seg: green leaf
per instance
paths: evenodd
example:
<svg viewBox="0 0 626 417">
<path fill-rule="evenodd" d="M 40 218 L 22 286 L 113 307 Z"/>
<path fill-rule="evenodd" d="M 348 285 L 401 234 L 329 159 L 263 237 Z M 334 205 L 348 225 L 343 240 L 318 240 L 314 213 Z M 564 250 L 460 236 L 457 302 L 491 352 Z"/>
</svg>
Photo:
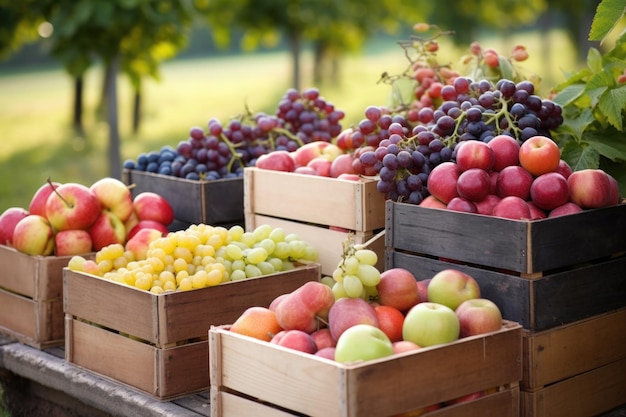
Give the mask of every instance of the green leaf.
<svg viewBox="0 0 626 417">
<path fill-rule="evenodd" d="M 595 73 L 603 71 L 602 64 L 602 56 L 600 52 L 595 48 L 590 48 L 587 55 L 587 65 L 591 70 L 591 71 Z"/>
<path fill-rule="evenodd" d="M 589 35 L 589 41 L 599 41 L 603 42 L 607 36 L 616 25 L 623 15 L 626 8 L 626 0 L 602 0 L 598 6 L 594 17 Z"/>
<path fill-rule="evenodd" d="M 577 84 L 566 87 L 553 98 L 554 102 L 562 106 L 565 106 L 573 102 L 584 92 L 585 88 L 585 84 Z"/>
<path fill-rule="evenodd" d="M 606 90 L 599 98 L 598 107 L 606 117 L 609 123 L 621 132 L 623 128 L 623 121 L 622 112 L 626 107 L 626 86 Z"/>
<path fill-rule="evenodd" d="M 594 169 L 599 167 L 600 155 L 596 150 L 590 147 L 580 143 L 571 141 L 566 143 L 561 150 L 561 156 L 570 166 L 575 171 L 590 168 Z"/>
<path fill-rule="evenodd" d="M 514 70 L 509 61 L 505 58 L 501 56 L 498 56 L 499 65 L 501 74 L 501 78 L 510 80 L 514 80 L 515 78 L 514 74 Z"/>
<path fill-rule="evenodd" d="M 593 114 L 590 108 L 585 108 L 577 117 L 573 118 L 571 117 L 565 118 L 563 123 L 558 129 L 571 134 L 575 137 L 579 139 L 583 137 L 583 134 L 589 125 L 595 121 Z"/>
<path fill-rule="evenodd" d="M 621 132 L 612 129 L 608 129 L 601 132 L 597 131 L 590 131 L 585 135 L 584 140 L 587 144 L 601 155 L 614 162 L 626 162 L 626 139 Z"/>
</svg>

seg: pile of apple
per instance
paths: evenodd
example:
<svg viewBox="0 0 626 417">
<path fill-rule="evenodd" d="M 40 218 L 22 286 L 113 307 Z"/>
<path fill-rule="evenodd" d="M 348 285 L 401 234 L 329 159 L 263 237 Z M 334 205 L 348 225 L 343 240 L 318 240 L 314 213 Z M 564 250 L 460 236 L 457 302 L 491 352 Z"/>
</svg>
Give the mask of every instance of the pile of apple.
<svg viewBox="0 0 626 417">
<path fill-rule="evenodd" d="M 362 362 L 431 346 L 446 344 L 461 338 L 496 331 L 502 329 L 502 315 L 496 304 L 489 300 L 481 297 L 479 285 L 473 277 L 457 269 L 448 269 L 438 272 L 430 279 L 418 281 L 410 271 L 402 268 L 392 268 L 381 273 L 381 279 L 376 288 L 378 295 L 375 301 L 346 297 L 337 299 L 330 286 L 323 282 L 308 282 L 292 292 L 278 296 L 268 307 L 254 306 L 243 312 L 230 328 L 232 332 L 249 336 L 268 342 L 342 363 Z"/>
<path fill-rule="evenodd" d="M 360 164 L 360 154 L 370 148 L 360 147 L 353 152 L 349 152 L 332 143 L 323 141 L 314 141 L 301 146 L 293 151 L 276 150 L 260 156 L 257 160 L 255 166 L 261 169 L 289 172 L 358 181 L 359 177 L 355 164 Z"/>
<path fill-rule="evenodd" d="M 157 230 L 164 234 L 168 233 L 168 227 L 174 219 L 173 209 L 168 201 L 158 193 L 146 192 L 140 193 L 133 198 L 128 186 L 121 181 L 111 177 L 105 177 L 88 186 L 75 182 L 60 183 L 49 180 L 34 193 L 28 208 L 12 207 L 5 210 L 0 216 L 0 244 L 11 246 L 23 253 L 35 256 L 70 256 L 97 251 L 111 244 L 118 243 L 125 244 L 143 229 Z"/>
<path fill-rule="evenodd" d="M 562 159 L 558 145 L 550 138 L 543 136 L 534 136 L 521 144 L 509 135 L 498 135 L 488 142 L 473 140 L 458 143 L 453 161 L 442 163 L 431 171 L 427 184 L 430 195 L 421 202 L 421 206 L 439 208 L 506 218 L 535 220 L 577 213 L 587 209 L 600 208 L 620 204 L 618 181 L 601 169 L 587 169 L 575 171 Z"/>
</svg>

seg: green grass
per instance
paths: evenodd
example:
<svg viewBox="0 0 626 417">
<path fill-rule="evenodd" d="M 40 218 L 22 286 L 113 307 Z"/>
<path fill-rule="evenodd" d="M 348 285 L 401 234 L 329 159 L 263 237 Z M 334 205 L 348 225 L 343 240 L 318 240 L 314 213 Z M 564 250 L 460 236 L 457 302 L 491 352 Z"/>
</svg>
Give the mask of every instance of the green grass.
<svg viewBox="0 0 626 417">
<path fill-rule="evenodd" d="M 85 138 L 76 137 L 70 128 L 72 99 L 72 82 L 60 68 L 48 70 L 0 73 L 0 212 L 11 206 L 27 207 L 33 192 L 50 177 L 59 182 L 79 182 L 87 185 L 108 174 L 107 158 L 108 126 L 94 117 L 101 87 L 102 73 L 100 69 L 90 70 L 85 81 Z M 280 98 L 291 83 L 291 61 L 286 52 L 167 62 L 163 65 L 161 81 L 148 80 L 145 84 L 142 127 L 138 135 L 131 134 L 131 118 L 132 92 L 127 80 L 120 76 L 118 96 L 122 159 L 135 157 L 141 152 L 155 150 L 166 144 L 173 146 L 186 138 L 190 127 L 198 125 L 205 126 L 209 119 L 214 117 L 224 121 L 244 111 L 246 105 L 253 111 L 273 112 Z M 323 96 L 345 112 L 344 127 L 359 121 L 367 104 L 383 105 L 387 103 L 390 86 L 375 83 L 382 72 L 398 73 L 408 64 L 400 48 L 391 41 L 388 46 L 363 54 L 346 57 L 342 64 L 340 85 L 318 85 Z M 544 78 L 543 85 L 553 85 L 560 80 L 562 69 L 572 69 L 574 60 L 561 33 L 555 32 L 548 43 L 532 32 L 505 39 L 492 38 L 480 41 L 484 48 L 491 47 L 504 52 L 517 43 L 524 43 L 531 52 L 531 59 L 523 64 Z M 542 59 L 538 50 L 541 43 L 561 45 L 549 61 Z M 310 55 L 304 54 L 302 62 L 304 87 L 312 85 L 310 70 L 312 66 Z M 450 54 L 450 62 L 457 63 L 460 52 Z"/>
</svg>

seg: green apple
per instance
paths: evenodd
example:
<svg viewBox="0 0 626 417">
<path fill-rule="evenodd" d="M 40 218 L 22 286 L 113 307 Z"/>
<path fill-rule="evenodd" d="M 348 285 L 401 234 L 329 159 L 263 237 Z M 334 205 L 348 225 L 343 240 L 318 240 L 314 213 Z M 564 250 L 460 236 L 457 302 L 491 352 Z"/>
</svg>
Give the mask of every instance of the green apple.
<svg viewBox="0 0 626 417">
<path fill-rule="evenodd" d="M 447 343 L 457 340 L 460 334 L 460 324 L 458 318 L 452 309 L 442 304 L 431 302 L 424 302 L 416 305 L 409 310 L 404 319 L 402 332 L 404 340 L 412 341 L 421 347 L 425 347 Z"/>
<path fill-rule="evenodd" d="M 337 341 L 335 349 L 335 361 L 342 363 L 348 363 L 372 360 L 392 355 L 394 352 L 393 344 L 387 336 L 381 329 L 369 324 L 357 324 L 345 330 L 341 335 Z"/>
<path fill-rule="evenodd" d="M 479 285 L 475 279 L 470 275 L 459 270 L 453 269 L 446 269 L 437 273 L 432 277 L 427 289 L 428 295 L 428 301 L 445 305 L 454 310 L 465 300 L 470 299 L 480 298 L 481 294 Z"/>
</svg>

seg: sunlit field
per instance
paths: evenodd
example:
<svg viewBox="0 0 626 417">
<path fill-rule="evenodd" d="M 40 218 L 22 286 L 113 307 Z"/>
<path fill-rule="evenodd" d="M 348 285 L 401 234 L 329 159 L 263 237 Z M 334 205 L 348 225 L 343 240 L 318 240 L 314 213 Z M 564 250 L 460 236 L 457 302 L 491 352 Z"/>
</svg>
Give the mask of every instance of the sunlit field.
<svg viewBox="0 0 626 417">
<path fill-rule="evenodd" d="M 27 207 L 33 192 L 50 177 L 59 182 L 79 182 L 88 185 L 109 173 L 107 162 L 108 129 L 106 123 L 96 120 L 95 111 L 102 87 L 102 71 L 98 67 L 89 72 L 85 81 L 85 111 L 84 115 L 85 137 L 75 137 L 70 128 L 73 90 L 70 78 L 60 69 L 4 72 L 0 63 L 0 212 L 11 206 Z M 132 92 L 128 82 L 122 75 L 119 79 L 118 100 L 122 159 L 134 158 L 141 152 L 155 150 L 166 144 L 174 146 L 186 137 L 191 126 L 205 126 L 209 119 L 217 118 L 225 122 L 248 108 L 252 111 L 274 112 L 279 99 L 291 84 L 291 58 L 286 52 L 188 60 L 176 60 L 162 64 L 160 81 L 146 79 L 143 98 L 143 118 L 140 131 L 134 136 L 131 127 Z M 359 122 L 367 105 L 386 105 L 391 87 L 377 82 L 382 72 L 400 73 L 408 64 L 400 47 L 393 42 L 387 44 L 373 43 L 361 53 L 345 57 L 341 64 L 339 85 L 316 85 L 324 97 L 346 113 L 343 127 Z M 541 92 L 545 94 L 548 88 L 563 80 L 563 71 L 573 71 L 578 64 L 563 34 L 554 32 L 548 41 L 531 32 L 503 39 L 491 38 L 480 40 L 483 47 L 492 47 L 503 53 L 507 52 L 517 43 L 526 44 L 531 58 L 523 64 L 526 69 L 542 77 Z M 302 65 L 302 88 L 311 86 L 312 57 L 304 53 Z M 463 52 L 444 45 L 441 57 L 455 64 Z M 540 45 L 560 45 L 543 56 Z"/>
</svg>

